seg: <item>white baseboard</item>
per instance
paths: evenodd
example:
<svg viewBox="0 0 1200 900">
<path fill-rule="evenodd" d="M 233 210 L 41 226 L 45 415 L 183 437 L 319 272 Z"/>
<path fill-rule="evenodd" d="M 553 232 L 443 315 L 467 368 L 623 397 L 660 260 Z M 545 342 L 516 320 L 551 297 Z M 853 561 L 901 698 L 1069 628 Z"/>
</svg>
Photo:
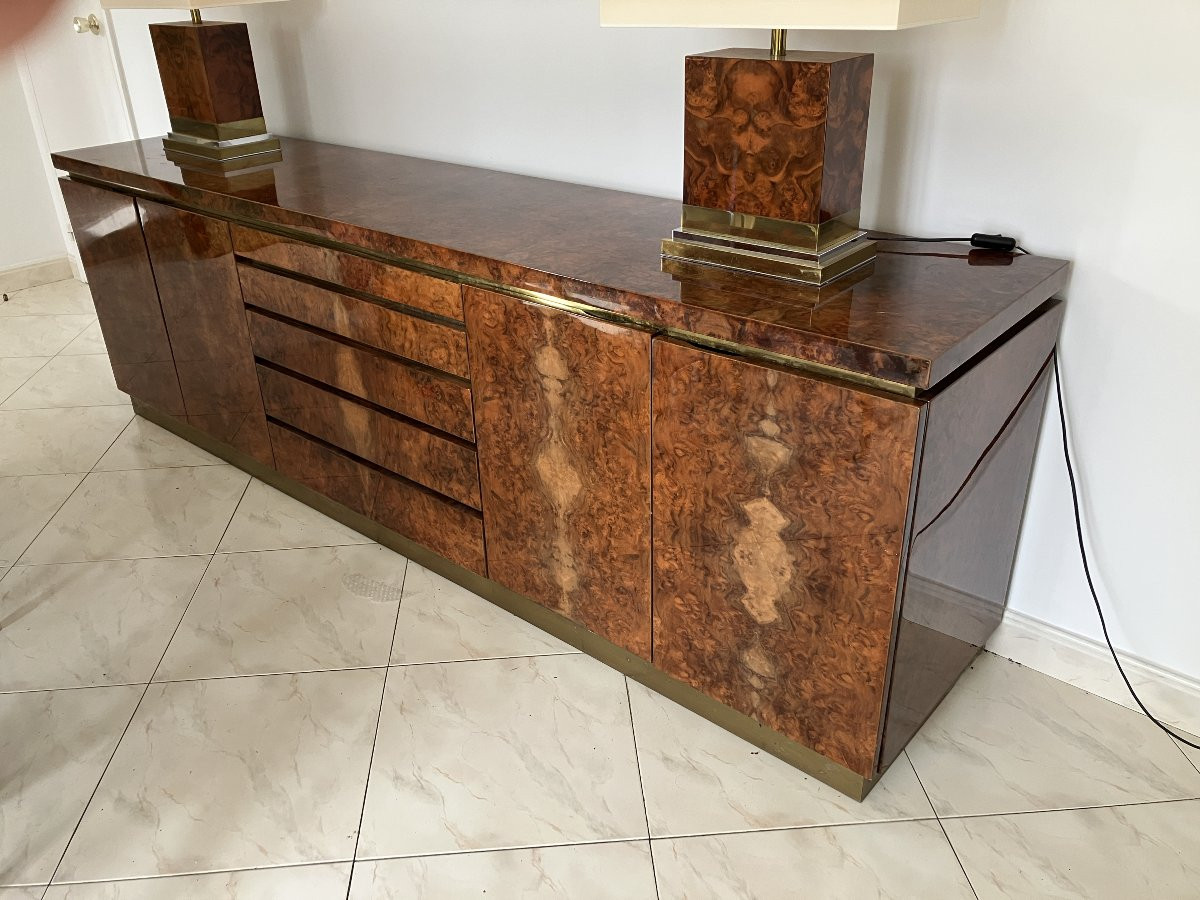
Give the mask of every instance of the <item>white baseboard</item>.
<svg viewBox="0 0 1200 900">
<path fill-rule="evenodd" d="M 0 291 L 8 293 L 52 282 L 73 278 L 73 270 L 68 257 L 64 256 L 21 264 L 16 266 L 0 269 Z"/>
<path fill-rule="evenodd" d="M 1021 613 L 1009 610 L 987 644 L 989 651 L 1132 709 L 1137 707 L 1120 676 L 1105 644 L 1071 633 Z M 1142 700 L 1159 719 L 1194 735 L 1200 735 L 1200 681 L 1122 652 L 1121 659 L 1126 672 Z"/>
</svg>

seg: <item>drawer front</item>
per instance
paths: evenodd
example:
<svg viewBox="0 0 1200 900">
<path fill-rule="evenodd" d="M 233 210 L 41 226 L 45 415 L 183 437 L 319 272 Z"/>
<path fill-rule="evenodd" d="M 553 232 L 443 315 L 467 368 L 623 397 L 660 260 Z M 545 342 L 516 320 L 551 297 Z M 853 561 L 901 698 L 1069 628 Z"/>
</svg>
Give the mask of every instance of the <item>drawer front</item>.
<svg viewBox="0 0 1200 900">
<path fill-rule="evenodd" d="M 233 231 L 236 252 L 243 257 L 333 283 L 442 316 L 462 321 L 463 311 L 459 287 L 455 283 L 431 277 L 349 253 L 306 243 L 235 225 Z"/>
<path fill-rule="evenodd" d="M 356 396 L 469 441 L 474 440 L 471 392 L 467 382 L 411 365 L 379 351 L 345 343 L 333 337 L 250 310 L 247 315 L 255 355 Z"/>
<path fill-rule="evenodd" d="M 465 379 L 469 376 L 466 333 L 463 328 L 415 317 L 385 306 L 244 265 L 239 265 L 242 291 L 246 303 L 383 350 Z"/>
<path fill-rule="evenodd" d="M 274 418 L 475 509 L 481 508 L 476 452 L 472 446 L 436 434 L 367 405 L 320 388 L 298 378 L 261 365 L 258 371 L 267 413 Z"/>
<path fill-rule="evenodd" d="M 277 467 L 281 473 L 333 500 L 424 546 L 447 559 L 480 575 L 486 575 L 482 517 L 461 505 L 449 502 L 409 482 L 392 477 L 272 422 L 269 429 Z"/>
</svg>

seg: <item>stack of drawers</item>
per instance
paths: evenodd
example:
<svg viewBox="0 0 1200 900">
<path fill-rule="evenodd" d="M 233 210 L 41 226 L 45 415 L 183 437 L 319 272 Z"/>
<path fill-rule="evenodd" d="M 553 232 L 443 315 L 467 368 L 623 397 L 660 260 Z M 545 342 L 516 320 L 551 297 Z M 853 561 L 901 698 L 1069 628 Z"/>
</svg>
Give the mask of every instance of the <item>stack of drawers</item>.
<svg viewBox="0 0 1200 900">
<path fill-rule="evenodd" d="M 234 225 L 233 234 L 243 295 L 276 465 L 281 472 L 477 573 L 486 574 L 478 465 L 462 300 L 459 285 L 355 255 Z"/>
</svg>

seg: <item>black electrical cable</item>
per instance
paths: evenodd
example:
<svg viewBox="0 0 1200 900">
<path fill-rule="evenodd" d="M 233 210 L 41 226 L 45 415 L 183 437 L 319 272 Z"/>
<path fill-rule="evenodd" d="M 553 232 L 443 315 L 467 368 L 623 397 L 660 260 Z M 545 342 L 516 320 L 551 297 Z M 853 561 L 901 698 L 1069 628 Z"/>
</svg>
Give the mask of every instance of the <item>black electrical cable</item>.
<svg viewBox="0 0 1200 900">
<path fill-rule="evenodd" d="M 1105 641 L 1120 674 L 1132 697 L 1146 717 L 1175 740 L 1189 747 L 1200 750 L 1200 745 L 1184 738 L 1150 712 L 1138 695 L 1125 671 L 1111 640 L 1104 615 L 1094 583 L 1085 544 L 1077 485 L 1070 450 L 1058 352 L 1056 347 L 1053 354 L 1056 391 L 1064 455 L 1070 486 L 1078 544 L 1088 587 L 1098 615 Z"/>
</svg>

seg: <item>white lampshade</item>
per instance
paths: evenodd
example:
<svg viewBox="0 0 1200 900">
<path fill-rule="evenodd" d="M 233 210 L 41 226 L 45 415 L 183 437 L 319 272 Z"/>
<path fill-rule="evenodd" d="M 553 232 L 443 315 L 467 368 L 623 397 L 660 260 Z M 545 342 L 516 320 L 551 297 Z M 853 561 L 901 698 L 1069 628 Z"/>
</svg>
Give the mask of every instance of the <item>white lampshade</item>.
<svg viewBox="0 0 1200 900">
<path fill-rule="evenodd" d="M 601 24 L 607 26 L 633 26 L 847 30 L 894 30 L 979 17 L 981 0 L 601 0 Z"/>
<path fill-rule="evenodd" d="M 280 2 L 280 0 L 203 0 L 203 2 L 187 2 L 187 0 L 101 0 L 100 4 L 103 9 L 143 9 L 186 10 L 192 8 L 206 9 L 211 8 L 251 5 L 272 2 Z"/>
</svg>

